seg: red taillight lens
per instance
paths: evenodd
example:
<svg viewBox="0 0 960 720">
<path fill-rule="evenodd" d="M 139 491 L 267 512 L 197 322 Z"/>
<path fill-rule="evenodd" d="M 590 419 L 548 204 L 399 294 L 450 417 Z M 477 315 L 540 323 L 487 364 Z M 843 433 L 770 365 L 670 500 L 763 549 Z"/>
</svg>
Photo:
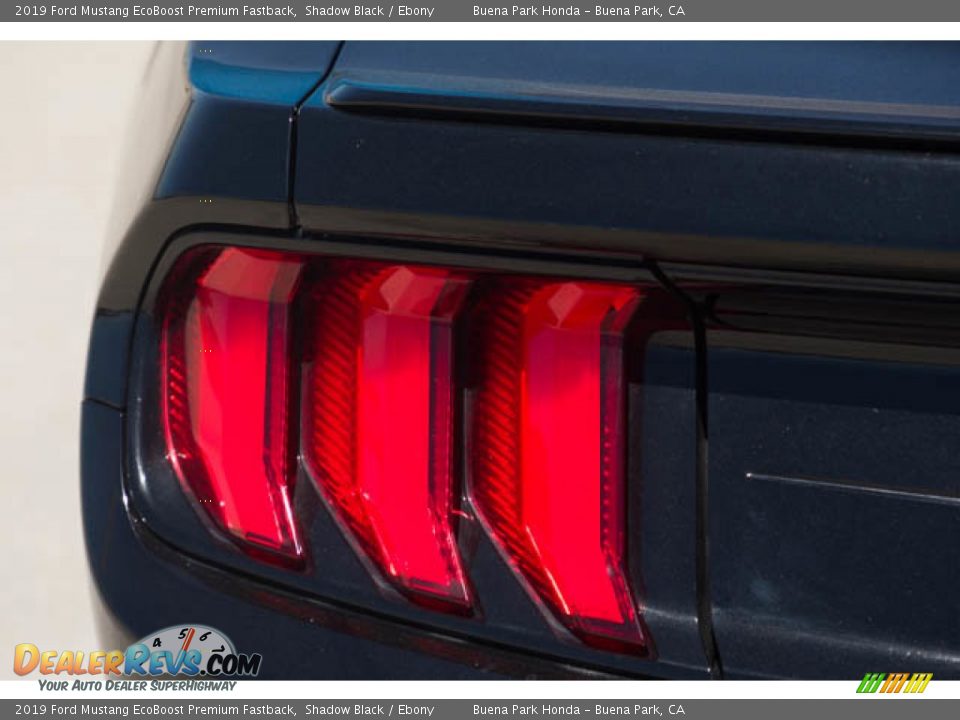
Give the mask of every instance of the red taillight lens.
<svg viewBox="0 0 960 720">
<path fill-rule="evenodd" d="M 363 553 L 392 584 L 414 600 L 466 609 L 470 604 L 468 588 L 457 549 L 453 525 L 456 504 L 453 464 L 452 322 L 470 281 L 451 271 L 409 266 L 373 266 L 366 264 L 334 264 L 318 283 L 310 299 L 316 313 L 310 327 L 312 363 L 307 367 L 304 406 L 307 441 L 305 459 L 331 507 Z"/>
<path fill-rule="evenodd" d="M 164 320 L 163 353 L 165 424 L 168 455 L 179 476 L 215 523 L 250 550 L 267 552 L 280 558 L 297 559 L 302 553 L 289 501 L 294 469 L 288 435 L 290 379 L 290 304 L 301 274 L 301 261 L 284 254 L 230 248 L 219 252 L 196 255 L 179 268 L 183 280 L 168 288 L 171 295 Z"/>
<path fill-rule="evenodd" d="M 459 397 L 469 397 L 466 464 L 470 473 L 468 493 L 492 539 L 546 614 L 588 645 L 639 653 L 647 647 L 626 564 L 625 437 L 625 333 L 645 295 L 639 288 L 627 285 L 462 272 L 454 269 L 300 256 L 290 253 L 230 248 L 194 251 L 178 264 L 162 290 L 162 398 L 168 457 L 180 479 L 215 525 L 251 554 L 295 564 L 304 557 L 290 503 L 299 449 L 304 467 L 362 561 L 376 579 L 421 605 L 467 615 L 476 606 L 456 538 L 461 497 Z M 460 387 L 454 365 L 455 331 L 472 380 Z M 302 323 L 292 343 L 295 319 Z M 471 306 L 461 323 L 461 306 Z"/>
<path fill-rule="evenodd" d="M 641 298 L 632 287 L 584 282 L 528 282 L 503 287 L 486 295 L 477 345 L 481 378 L 475 401 L 472 495 L 489 530 L 533 593 L 571 631 L 586 642 L 601 646 L 643 649 L 644 643 L 625 568 L 624 439 L 623 331 Z"/>
</svg>

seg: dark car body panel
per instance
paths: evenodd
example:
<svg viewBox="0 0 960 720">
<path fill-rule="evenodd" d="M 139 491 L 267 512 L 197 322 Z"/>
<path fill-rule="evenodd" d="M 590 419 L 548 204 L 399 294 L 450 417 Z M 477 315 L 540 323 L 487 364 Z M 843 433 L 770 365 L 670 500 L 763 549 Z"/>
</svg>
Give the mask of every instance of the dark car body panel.
<svg viewBox="0 0 960 720">
<path fill-rule="evenodd" d="M 465 234 L 477 223 L 475 234 L 497 235 L 505 241 L 558 249 L 583 248 L 677 261 L 863 274 L 928 277 L 958 270 L 954 241 L 960 229 L 954 194 L 960 170 L 956 156 L 903 120 L 937 108 L 945 128 L 956 128 L 955 44 L 762 43 L 404 44 L 350 43 L 325 82 L 302 107 L 297 154 L 296 202 L 303 225 L 323 230 L 342 213 L 373 231 L 385 224 L 423 234 Z M 826 122 L 830 132 L 813 132 L 821 121 L 794 108 L 786 115 L 811 133 L 775 124 L 769 113 L 786 94 Z M 699 100 L 679 112 L 675 95 L 657 96 L 665 87 Z M 364 89 L 364 102 L 344 100 L 344 86 Z M 740 124 L 718 118 L 717 107 L 724 103 Z M 595 114 L 598 107 L 615 110 L 619 125 Z M 510 112 L 496 104 L 509 99 Z"/>
<path fill-rule="evenodd" d="M 739 347 L 711 350 L 711 570 L 715 627 L 727 670 L 778 676 L 809 662 L 805 675 L 830 679 L 851 663 L 901 665 L 909 661 L 939 675 L 950 674 L 960 634 L 956 604 L 950 600 L 960 583 L 956 549 L 960 536 L 957 456 L 954 439 L 960 417 L 950 401 L 959 378 L 958 367 L 832 356 L 828 345 L 815 354 L 757 351 L 743 338 Z M 770 650 L 781 641 L 796 649 L 788 656 Z"/>
<path fill-rule="evenodd" d="M 955 303 L 960 291 L 960 168 L 956 148 L 960 92 L 956 44 L 764 43 L 314 43 L 195 43 L 189 50 L 183 110 L 170 148 L 158 136 L 158 163 L 131 180 L 151 188 L 112 257 L 93 324 L 84 405 L 82 478 L 86 542 L 107 626 L 131 638 L 180 621 L 215 622 L 238 646 L 265 654 L 265 677 L 857 677 L 878 666 L 960 676 L 957 545 L 960 517 L 953 387 L 960 363 Z M 636 658 L 581 647 L 553 633 L 482 533 L 470 561 L 486 613 L 480 619 L 448 617 L 404 604 L 378 590 L 303 477 L 294 500 L 309 529 L 310 567 L 298 575 L 260 564 L 213 537 L 166 465 L 158 423 L 156 292 L 178 254 L 200 244 L 232 244 L 473 268 L 643 283 L 684 310 L 646 343 L 630 385 L 630 563 L 654 643 L 652 657 Z"/>
</svg>

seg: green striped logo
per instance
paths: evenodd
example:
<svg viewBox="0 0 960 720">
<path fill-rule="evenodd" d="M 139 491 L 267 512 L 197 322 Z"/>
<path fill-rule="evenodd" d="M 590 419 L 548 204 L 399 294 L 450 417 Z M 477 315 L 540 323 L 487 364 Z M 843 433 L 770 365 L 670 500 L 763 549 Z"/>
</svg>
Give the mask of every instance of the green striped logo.
<svg viewBox="0 0 960 720">
<path fill-rule="evenodd" d="M 932 673 L 866 673 L 856 691 L 856 693 L 910 693 L 915 694 L 924 692 L 932 677 Z"/>
</svg>

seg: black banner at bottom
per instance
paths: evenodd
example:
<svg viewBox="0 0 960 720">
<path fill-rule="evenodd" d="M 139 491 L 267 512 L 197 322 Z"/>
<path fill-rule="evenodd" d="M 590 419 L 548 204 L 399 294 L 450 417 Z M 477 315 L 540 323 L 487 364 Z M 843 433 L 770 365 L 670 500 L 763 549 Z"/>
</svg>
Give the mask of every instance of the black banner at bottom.
<svg viewBox="0 0 960 720">
<path fill-rule="evenodd" d="M 380 718 L 446 720 L 463 720 L 495 717 L 513 719 L 601 718 L 618 717 L 705 719 L 767 720 L 772 717 L 782 720 L 807 720 L 812 717 L 882 720 L 907 717 L 917 720 L 960 716 L 960 701 L 900 696 L 867 696 L 841 700 L 738 699 L 654 700 L 392 700 L 230 700 L 109 699 L 24 701 L 0 700 L 0 717 L 62 718 L 81 717 L 194 718 L 229 717 L 280 718 Z"/>
</svg>

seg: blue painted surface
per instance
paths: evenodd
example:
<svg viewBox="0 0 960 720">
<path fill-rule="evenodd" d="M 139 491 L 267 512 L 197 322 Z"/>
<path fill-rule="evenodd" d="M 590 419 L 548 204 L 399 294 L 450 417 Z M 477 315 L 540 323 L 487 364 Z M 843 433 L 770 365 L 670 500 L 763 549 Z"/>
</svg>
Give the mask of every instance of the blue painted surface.
<svg viewBox="0 0 960 720">
<path fill-rule="evenodd" d="M 195 42 L 190 44 L 188 54 L 188 74 L 191 85 L 198 90 L 209 94 L 255 102 L 292 106 L 301 100 L 326 73 L 340 43 L 331 41 L 303 42 L 258 42 L 220 41 L 216 42 Z"/>
</svg>

